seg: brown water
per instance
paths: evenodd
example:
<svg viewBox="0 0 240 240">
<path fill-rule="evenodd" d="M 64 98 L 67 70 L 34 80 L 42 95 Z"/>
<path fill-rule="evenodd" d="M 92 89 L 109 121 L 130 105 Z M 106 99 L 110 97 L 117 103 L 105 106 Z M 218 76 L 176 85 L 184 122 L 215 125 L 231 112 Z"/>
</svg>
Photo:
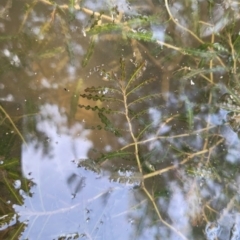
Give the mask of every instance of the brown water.
<svg viewBox="0 0 240 240">
<path fill-rule="evenodd" d="M 0 10 L 0 107 L 0 182 L 1 186 L 0 197 L 0 239 L 7 239 L 219 239 L 240 239 L 239 190 L 239 131 L 237 114 L 229 118 L 230 111 L 218 107 L 223 93 L 233 94 L 234 107 L 239 104 L 238 88 L 239 42 L 239 24 L 240 4 L 236 1 L 183 1 L 113 1 L 72 1 L 16 1 L 1 1 Z"/>
</svg>

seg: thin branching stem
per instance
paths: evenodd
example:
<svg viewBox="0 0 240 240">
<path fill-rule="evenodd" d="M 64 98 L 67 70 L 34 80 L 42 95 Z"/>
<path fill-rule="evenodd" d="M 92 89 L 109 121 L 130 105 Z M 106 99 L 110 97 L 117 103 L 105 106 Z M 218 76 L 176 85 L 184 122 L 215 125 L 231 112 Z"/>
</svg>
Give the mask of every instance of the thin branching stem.
<svg viewBox="0 0 240 240">
<path fill-rule="evenodd" d="M 142 173 L 142 168 L 139 156 L 139 149 L 138 149 L 139 147 L 137 141 L 138 143 L 138 141 L 133 132 L 133 129 L 131 121 L 129 115 L 127 99 L 126 92 L 126 88 L 122 86 L 123 99 L 125 111 L 125 116 L 128 123 L 129 131 L 133 140 L 133 142 L 135 150 L 135 157 L 137 162 L 138 168 L 140 173 Z"/>
<path fill-rule="evenodd" d="M 144 175 L 143 178 L 145 179 L 159 175 L 161 175 L 163 173 L 167 172 L 171 170 L 173 170 L 179 167 L 179 165 L 183 165 L 187 162 L 191 160 L 193 158 L 199 155 L 201 155 L 207 153 L 207 152 L 212 150 L 214 148 L 220 144 L 224 141 L 224 139 L 220 139 L 216 144 L 208 149 L 204 149 L 195 153 L 189 154 L 188 155 L 185 159 L 180 162 L 179 164 L 167 167 L 163 169 L 158 170 L 154 172 Z"/>
<path fill-rule="evenodd" d="M 171 12 L 169 7 L 168 0 L 165 0 L 165 6 L 168 13 L 172 21 L 180 28 L 187 32 L 191 35 L 198 41 L 203 44 L 205 42 L 201 39 L 190 30 L 187 28 L 186 28 L 179 23 L 173 16 Z"/>
<path fill-rule="evenodd" d="M 208 128 L 204 128 L 194 131 L 193 131 L 190 133 L 181 134 L 177 135 L 169 136 L 158 136 L 151 138 L 145 139 L 147 140 L 138 141 L 137 144 L 142 144 L 153 141 L 160 139 L 174 139 L 179 138 L 188 137 L 192 136 L 197 135 L 202 132 L 204 132 L 208 130 L 217 127 L 213 125 L 214 126 L 209 126 Z M 123 150 L 134 145 L 136 143 L 131 143 L 121 148 L 120 150 Z"/>
<path fill-rule="evenodd" d="M 8 119 L 15 130 L 21 139 L 24 144 L 25 142 L 26 146 L 27 144 L 23 136 L 16 126 L 14 122 L 13 122 L 11 118 L 2 106 L 0 106 L 0 109 Z"/>
<path fill-rule="evenodd" d="M 145 193 L 148 197 L 152 203 L 155 210 L 161 222 L 170 229 L 182 238 L 182 239 L 187 240 L 187 239 L 181 232 L 176 229 L 171 225 L 165 221 L 162 217 L 156 204 L 154 199 L 147 189 L 146 189 L 144 185 L 143 189 Z"/>
<path fill-rule="evenodd" d="M 227 35 L 228 39 L 228 43 L 231 49 L 232 60 L 233 62 L 232 73 L 235 74 L 236 74 L 237 65 L 236 54 L 232 41 L 232 38 L 229 32 Z"/>
</svg>

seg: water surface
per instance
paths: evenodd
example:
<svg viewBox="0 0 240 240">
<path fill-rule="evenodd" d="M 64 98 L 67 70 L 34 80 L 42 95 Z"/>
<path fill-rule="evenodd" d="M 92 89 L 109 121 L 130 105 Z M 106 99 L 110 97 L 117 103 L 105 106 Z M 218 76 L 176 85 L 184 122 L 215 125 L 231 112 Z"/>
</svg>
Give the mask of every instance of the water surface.
<svg viewBox="0 0 240 240">
<path fill-rule="evenodd" d="M 239 94 L 239 11 L 240 4 L 236 1 L 167 1 L 50 1 L 17 1 L 7 0 L 1 2 L 0 13 L 0 62 L 0 128 L 1 239 L 209 239 L 240 239 L 239 194 Z"/>
</svg>

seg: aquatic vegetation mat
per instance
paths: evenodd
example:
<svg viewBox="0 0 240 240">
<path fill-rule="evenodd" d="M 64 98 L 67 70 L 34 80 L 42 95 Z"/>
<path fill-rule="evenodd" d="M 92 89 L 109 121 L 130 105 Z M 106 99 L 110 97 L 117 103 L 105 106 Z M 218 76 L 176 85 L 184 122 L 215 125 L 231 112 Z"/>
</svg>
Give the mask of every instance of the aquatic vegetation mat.
<svg viewBox="0 0 240 240">
<path fill-rule="evenodd" d="M 240 232 L 239 197 L 240 101 L 239 72 L 240 32 L 239 21 L 240 4 L 236 1 L 173 1 L 165 0 L 140 2 L 136 1 L 72 1 L 23 1 L 20 6 L 17 1 L 7 0 L 0 10 L 1 25 L 0 92 L 1 96 L 0 115 L 0 183 L 3 189 L 1 197 L 1 237 L 8 239 L 26 239 L 33 235 L 37 238 L 50 237 L 56 239 L 106 239 L 125 238 L 145 239 L 149 236 L 158 239 L 236 239 Z M 54 162 L 57 148 L 60 153 L 52 169 L 46 167 L 38 179 L 31 171 L 24 175 L 27 179 L 21 176 L 20 152 L 16 153 L 16 145 L 31 159 L 26 166 L 33 164 L 39 170 L 45 164 Z M 127 220 L 131 230 L 125 231 L 111 227 Z M 16 103 L 15 112 L 21 108 L 24 112 L 15 117 L 10 112 L 9 102 Z M 66 173 L 71 167 L 75 170 L 66 177 Z M 75 139 L 79 144 L 68 147 Z M 71 191 L 62 191 L 66 184 Z M 127 205 L 128 197 L 135 200 Z M 37 157 L 43 161 L 37 166 Z M 67 141 L 60 142 L 65 136 Z M 50 192 L 44 192 L 48 186 Z M 69 156 L 74 151 L 74 158 Z M 62 157 L 65 162 L 60 164 Z"/>
</svg>

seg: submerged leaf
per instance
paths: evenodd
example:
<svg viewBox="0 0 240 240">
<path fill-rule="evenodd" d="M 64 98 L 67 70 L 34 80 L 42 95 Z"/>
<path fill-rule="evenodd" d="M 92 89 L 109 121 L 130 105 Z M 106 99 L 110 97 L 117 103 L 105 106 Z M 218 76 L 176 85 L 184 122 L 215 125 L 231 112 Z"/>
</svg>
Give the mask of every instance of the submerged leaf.
<svg viewBox="0 0 240 240">
<path fill-rule="evenodd" d="M 147 61 L 145 61 L 141 63 L 136 69 L 131 76 L 127 83 L 126 89 L 128 89 L 132 83 L 142 75 L 143 71 L 145 71 L 147 63 Z"/>
<path fill-rule="evenodd" d="M 97 106 L 92 107 L 89 105 L 85 106 L 87 105 L 83 105 L 79 104 L 78 106 L 81 108 L 85 108 L 87 110 L 97 111 L 102 112 L 109 113 L 112 111 L 109 109 L 107 109 L 103 107 L 104 108 L 100 108 Z"/>
<path fill-rule="evenodd" d="M 123 184 L 137 185 L 140 185 L 143 179 L 143 175 L 139 172 L 125 171 L 119 171 L 114 173 L 110 176 L 111 181 L 112 180 Z"/>
<path fill-rule="evenodd" d="M 101 168 L 99 164 L 93 160 L 91 159 L 81 159 L 79 160 L 78 160 L 77 164 L 79 167 L 83 167 L 87 169 L 95 172 L 99 174 L 101 173 Z"/>
<path fill-rule="evenodd" d="M 157 78 L 150 78 L 152 79 L 148 79 L 133 87 L 133 89 L 129 90 L 130 91 L 126 94 L 127 96 L 132 93 L 138 90 L 144 86 L 149 84 L 157 80 L 155 79 Z"/>
<path fill-rule="evenodd" d="M 88 63 L 89 62 L 91 57 L 92 57 L 94 51 L 95 43 L 95 36 L 91 37 L 89 46 L 88 47 L 87 51 L 84 56 L 82 62 L 82 66 L 85 67 Z"/>
<path fill-rule="evenodd" d="M 74 117 L 76 113 L 79 100 L 79 96 L 78 98 L 80 90 L 83 84 L 83 80 L 81 79 L 79 79 L 77 83 L 77 85 L 71 97 L 70 115 L 71 119 L 72 118 Z"/>
<path fill-rule="evenodd" d="M 90 87 L 85 89 L 85 92 L 96 93 L 100 94 L 111 93 L 121 93 L 120 90 L 113 87 L 102 87 L 98 86 L 100 87 Z"/>
<path fill-rule="evenodd" d="M 220 67 L 214 67 L 216 68 L 206 69 L 191 69 L 190 72 L 182 77 L 181 80 L 186 80 L 190 78 L 194 77 L 200 74 L 204 74 L 208 73 L 219 72 L 224 71 L 224 68 Z"/>
<path fill-rule="evenodd" d="M 94 35 L 103 33 L 107 33 L 115 31 L 120 31 L 122 30 L 122 26 L 120 24 L 110 23 L 105 23 L 107 24 L 96 25 L 88 30 L 87 32 L 90 34 Z"/>
<path fill-rule="evenodd" d="M 97 161 L 100 162 L 104 162 L 102 161 L 109 160 L 119 158 L 123 158 L 130 157 L 131 155 L 131 158 L 133 154 L 132 152 L 120 151 L 114 151 L 112 152 L 111 152 L 103 154 L 102 155 Z"/>
<path fill-rule="evenodd" d="M 98 115 L 101 121 L 105 126 L 105 128 L 104 129 L 113 133 L 117 136 L 119 136 L 117 137 L 121 136 L 121 132 L 120 134 L 119 130 L 117 130 L 108 118 L 101 112 L 99 112 Z"/>
<path fill-rule="evenodd" d="M 96 101 L 98 100 L 103 102 L 104 101 L 114 101 L 123 102 L 122 99 L 120 99 L 113 97 L 108 97 L 105 95 L 100 95 L 84 94 L 80 94 L 81 97 L 86 98 L 90 100 Z"/>
<path fill-rule="evenodd" d="M 56 56 L 60 53 L 63 53 L 64 52 L 64 48 L 62 47 L 58 47 L 54 48 L 50 50 L 48 50 L 44 52 L 39 54 L 38 57 L 38 58 L 42 59 L 51 58 Z"/>
<path fill-rule="evenodd" d="M 153 38 L 153 36 L 152 32 L 146 31 L 142 32 L 132 31 L 127 31 L 123 33 L 129 38 L 133 39 L 140 40 L 148 42 L 153 42 L 157 41 Z"/>
<path fill-rule="evenodd" d="M 207 59 L 216 57 L 217 56 L 217 52 L 208 50 L 209 49 L 204 50 L 198 49 L 189 48 L 185 48 L 181 50 L 186 54 L 196 56 L 202 58 L 207 58 Z"/>
<path fill-rule="evenodd" d="M 125 61 L 123 58 L 120 58 L 120 62 L 121 76 L 121 80 L 124 81 L 125 81 L 126 76 Z"/>
<path fill-rule="evenodd" d="M 144 101 L 149 99 L 158 98 L 162 96 L 162 94 L 161 93 L 157 93 L 155 94 L 151 94 L 141 97 L 140 97 L 137 99 L 129 103 L 128 106 L 132 105 L 133 104 L 140 103 Z"/>
</svg>

